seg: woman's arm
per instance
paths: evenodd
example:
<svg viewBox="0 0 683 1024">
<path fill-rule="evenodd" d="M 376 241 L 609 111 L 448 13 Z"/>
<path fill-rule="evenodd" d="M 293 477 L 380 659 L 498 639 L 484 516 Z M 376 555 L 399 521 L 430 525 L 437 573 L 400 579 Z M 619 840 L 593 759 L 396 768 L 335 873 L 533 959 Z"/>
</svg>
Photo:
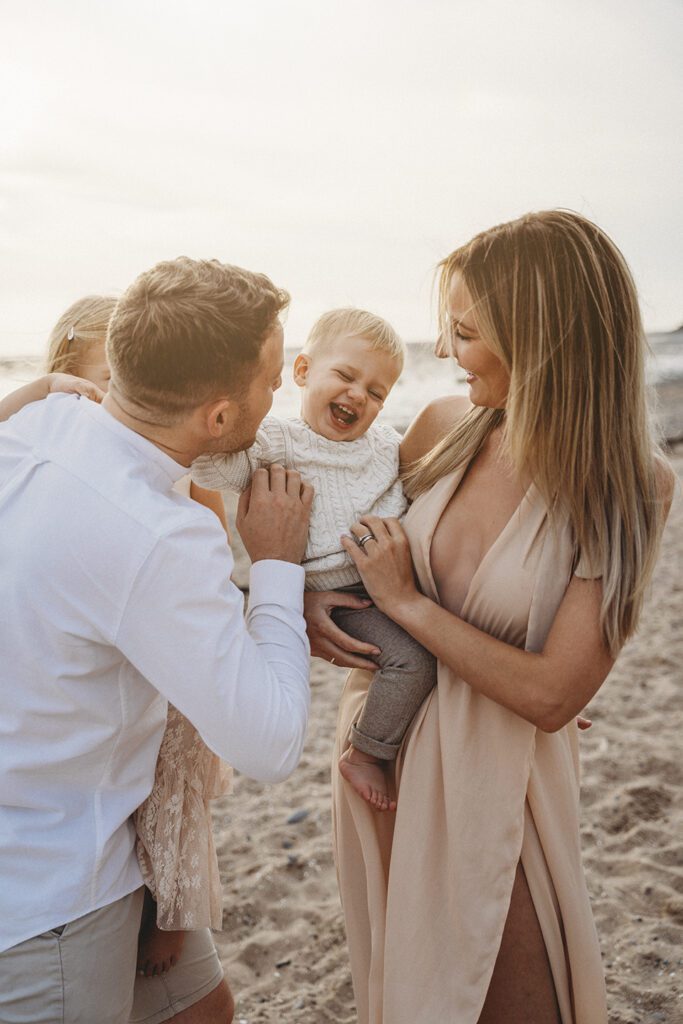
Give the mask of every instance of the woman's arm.
<svg viewBox="0 0 683 1024">
<path fill-rule="evenodd" d="M 0 421 L 5 421 L 28 404 L 46 398 L 48 394 L 58 392 L 79 394 L 97 402 L 103 401 L 104 393 L 97 386 L 90 381 L 67 374 L 59 373 L 51 373 L 42 376 L 12 392 L 0 402 Z"/>
<path fill-rule="evenodd" d="M 420 642 L 476 690 L 547 732 L 557 731 L 574 719 L 590 701 L 604 681 L 613 665 L 613 659 L 605 647 L 599 624 L 602 588 L 600 581 L 573 578 L 559 609 L 542 653 L 527 652 L 499 640 L 465 622 L 420 594 L 418 600 L 399 608 L 399 616 L 391 615 Z"/>
<path fill-rule="evenodd" d="M 557 731 L 573 719 L 596 693 L 615 662 L 605 646 L 599 623 L 602 598 L 601 580 L 572 579 L 559 608 L 543 650 L 539 653 L 524 651 L 497 639 L 467 623 L 420 593 L 416 588 L 407 538 L 398 521 L 369 516 L 353 527 L 356 537 L 371 530 L 376 539 L 361 548 L 350 537 L 342 538 L 342 544 L 355 563 L 368 590 L 378 607 L 398 623 L 473 688 L 547 732 Z M 662 514 L 666 519 L 673 494 L 673 482 L 670 473 L 661 477 Z"/>
</svg>

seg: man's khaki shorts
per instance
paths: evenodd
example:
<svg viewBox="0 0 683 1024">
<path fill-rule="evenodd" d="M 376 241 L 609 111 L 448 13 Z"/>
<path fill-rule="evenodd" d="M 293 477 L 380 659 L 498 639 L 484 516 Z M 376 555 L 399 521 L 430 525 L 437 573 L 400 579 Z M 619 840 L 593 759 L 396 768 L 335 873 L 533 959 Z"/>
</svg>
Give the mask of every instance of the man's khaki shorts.
<svg viewBox="0 0 683 1024">
<path fill-rule="evenodd" d="M 140 888 L 127 896 L 58 928 L 30 939 L 0 953 L 0 1024 L 126 1024 L 133 999 L 137 952 L 137 942 L 142 910 L 144 889 Z"/>
<path fill-rule="evenodd" d="M 142 888 L 128 896 L 57 929 L 42 934 L 0 953 L 0 1024 L 129 1024 L 161 1024 L 207 995 L 222 981 L 223 973 L 209 929 L 187 933 L 179 962 L 164 976 L 148 979 L 136 975 L 137 946 L 144 892 Z"/>
</svg>

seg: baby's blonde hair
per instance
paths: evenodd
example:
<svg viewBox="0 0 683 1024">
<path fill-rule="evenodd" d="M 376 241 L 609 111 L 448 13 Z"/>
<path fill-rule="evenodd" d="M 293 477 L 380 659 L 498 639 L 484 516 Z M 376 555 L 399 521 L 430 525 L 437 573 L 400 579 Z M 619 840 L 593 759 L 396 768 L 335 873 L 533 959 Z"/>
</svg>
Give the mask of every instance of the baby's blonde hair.
<svg viewBox="0 0 683 1024">
<path fill-rule="evenodd" d="M 326 312 L 315 322 L 302 349 L 308 355 L 314 348 L 322 343 L 329 343 L 341 338 L 360 338 L 369 342 L 372 349 L 385 351 L 398 361 L 402 370 L 405 359 L 406 349 L 405 344 L 394 329 L 387 321 L 376 315 L 364 310 L 351 307 L 343 307 Z"/>
<path fill-rule="evenodd" d="M 114 296 L 89 295 L 74 302 L 60 317 L 49 335 L 46 365 L 46 372 L 51 373 L 55 372 L 72 373 L 82 362 L 84 356 L 91 345 L 105 341 L 109 322 L 117 301 Z"/>
</svg>

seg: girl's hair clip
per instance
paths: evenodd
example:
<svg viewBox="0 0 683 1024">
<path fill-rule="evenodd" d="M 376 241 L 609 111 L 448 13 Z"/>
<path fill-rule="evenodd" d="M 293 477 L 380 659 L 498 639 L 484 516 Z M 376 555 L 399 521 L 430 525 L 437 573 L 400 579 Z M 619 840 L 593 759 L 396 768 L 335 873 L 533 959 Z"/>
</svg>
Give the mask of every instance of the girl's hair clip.
<svg viewBox="0 0 683 1024">
<path fill-rule="evenodd" d="M 75 334 L 74 328 L 75 327 L 71 326 L 68 331 L 67 336 L 67 340 L 70 342 L 74 340 Z"/>
</svg>

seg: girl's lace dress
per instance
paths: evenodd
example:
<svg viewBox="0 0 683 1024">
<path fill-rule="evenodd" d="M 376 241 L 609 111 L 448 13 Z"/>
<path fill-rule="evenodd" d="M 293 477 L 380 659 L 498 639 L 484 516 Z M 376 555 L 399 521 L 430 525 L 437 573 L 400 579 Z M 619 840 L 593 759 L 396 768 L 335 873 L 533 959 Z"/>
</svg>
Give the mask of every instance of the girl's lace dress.
<svg viewBox="0 0 683 1024">
<path fill-rule="evenodd" d="M 164 930 L 193 930 L 205 927 L 220 929 L 222 921 L 222 895 L 208 801 L 230 791 L 233 770 L 208 749 L 193 726 L 179 711 L 169 704 L 166 728 L 158 756 L 154 785 L 149 797 L 135 812 L 134 822 L 137 833 L 137 854 L 144 881 L 157 903 L 157 926 Z"/>
</svg>

